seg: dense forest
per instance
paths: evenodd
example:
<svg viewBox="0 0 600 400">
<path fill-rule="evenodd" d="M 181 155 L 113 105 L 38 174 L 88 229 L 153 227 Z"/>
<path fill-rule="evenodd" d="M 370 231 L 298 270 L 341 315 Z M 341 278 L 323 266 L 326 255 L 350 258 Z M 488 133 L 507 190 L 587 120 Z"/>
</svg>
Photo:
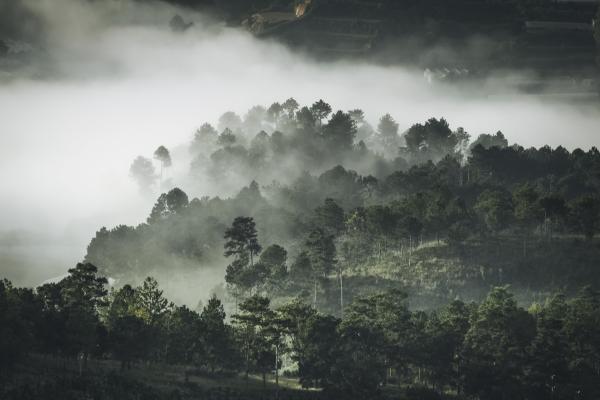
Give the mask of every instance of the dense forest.
<svg viewBox="0 0 600 400">
<path fill-rule="evenodd" d="M 301 108 L 293 98 L 281 104 L 252 108 L 243 119 L 232 112 L 224 113 L 215 129 L 208 122 L 198 129 L 189 147 L 192 161 L 185 181 L 193 191 L 209 190 L 231 196 L 190 198 L 178 187 L 160 195 L 145 222 L 136 227 L 124 226 L 99 230 L 88 246 L 85 260 L 97 266 L 102 274 L 131 285 L 151 275 L 162 281 L 173 279 L 173 271 L 183 276 L 205 270 L 225 275 L 225 266 L 230 263 L 228 278 L 229 294 L 267 291 L 277 298 L 305 297 L 329 312 L 340 314 L 338 287 L 344 279 L 346 299 L 385 285 L 400 286 L 422 299 L 422 307 L 460 297 L 480 301 L 491 286 L 511 284 L 517 295 L 531 301 L 557 289 L 572 294 L 585 284 L 598 285 L 599 274 L 594 266 L 600 250 L 593 238 L 599 226 L 600 153 L 595 147 L 587 151 L 545 147 L 525 149 L 509 143 L 501 132 L 471 138 L 463 128 L 452 129 L 446 120 L 434 118 L 414 125 L 400 135 L 398 124 L 386 113 L 374 129 L 365 120 L 361 110 L 331 112 L 331 106 L 322 100 Z M 149 158 L 138 157 L 130 170 L 144 192 L 174 183 L 160 177 Z M 232 252 L 227 262 L 223 257 L 224 234 L 228 228 L 243 233 L 256 229 L 248 258 Z M 161 146 L 155 155 L 165 169 L 173 162 L 168 150 Z M 260 258 L 262 247 L 267 258 L 278 254 L 277 263 Z"/>
<path fill-rule="evenodd" d="M 14 287 L 7 280 L 0 282 L 0 397 L 8 399 L 80 398 L 233 399 L 272 398 L 540 399 L 596 399 L 600 394 L 600 275 L 597 269 L 600 246 L 595 236 L 600 226 L 600 153 L 597 149 L 529 148 L 509 144 L 502 132 L 471 137 L 463 128 L 453 129 L 443 117 L 415 124 L 403 132 L 390 113 L 381 117 L 375 128 L 368 123 L 362 110 L 336 111 L 322 99 L 305 108 L 291 98 L 280 104 L 253 107 L 243 118 L 229 111 L 214 125 L 203 123 L 188 146 L 189 172 L 182 177 L 169 173 L 173 165 L 185 159 L 161 145 L 153 155 L 161 170 L 146 156 L 135 158 L 129 173 L 146 196 L 162 190 L 144 223 L 99 230 L 89 244 L 85 258 L 61 280 L 31 289 Z M 168 282 L 178 278 L 191 281 L 204 272 L 219 274 L 224 284 L 194 293 L 193 302 L 182 301 L 176 284 L 167 291 Z M 179 183 L 189 184 L 190 191 L 222 194 L 190 199 Z"/>
<path fill-rule="evenodd" d="M 325 398 L 371 399 L 380 397 L 418 399 L 461 398 L 496 399 L 596 399 L 600 393 L 600 293 L 587 286 L 571 299 L 558 292 L 542 303 L 534 303 L 527 311 L 519 306 L 507 288 L 495 287 L 480 304 L 455 300 L 432 312 L 411 311 L 406 293 L 395 289 L 355 299 L 345 310 L 342 318 L 321 313 L 298 299 L 274 308 L 268 298 L 254 293 L 239 303 L 237 313 L 227 319 L 221 300 L 213 296 L 199 312 L 168 302 L 154 278 L 147 278 L 138 288 L 128 285 L 106 292 L 106 281 L 92 264 L 78 264 L 63 281 L 33 289 L 14 288 L 7 280 L 0 283 L 0 342 L 2 354 L 0 395 L 5 399 L 119 399 L 128 398 L 177 399 Z M 152 366 L 175 376 L 170 385 L 134 380 L 132 370 L 148 370 Z M 237 389 L 227 388 L 228 379 L 237 375 L 247 385 Z M 279 378 L 298 382 L 299 389 L 280 388 Z M 250 391 L 248 380 L 262 380 L 262 389 Z M 211 379 L 216 388 L 205 387 L 197 383 L 199 378 Z M 236 248 L 235 240 L 230 240 L 227 249 Z M 76 362 L 75 371 L 66 366 Z M 175 372 L 169 367 L 182 366 Z"/>
<path fill-rule="evenodd" d="M 600 125 L 600 0 L 0 0 L 0 182 L 0 400 L 600 400 L 600 152 L 594 139 Z"/>
</svg>

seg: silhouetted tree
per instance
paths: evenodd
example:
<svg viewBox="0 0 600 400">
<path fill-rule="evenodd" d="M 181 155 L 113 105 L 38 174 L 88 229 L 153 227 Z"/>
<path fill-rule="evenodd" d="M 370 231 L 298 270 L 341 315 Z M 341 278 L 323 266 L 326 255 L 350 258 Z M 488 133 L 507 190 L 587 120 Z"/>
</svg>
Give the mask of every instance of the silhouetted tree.
<svg viewBox="0 0 600 400">
<path fill-rule="evenodd" d="M 170 167 L 172 164 L 170 153 L 167 148 L 161 145 L 155 150 L 154 154 L 154 158 L 160 162 L 161 164 L 161 170 L 160 175 L 161 181 L 163 178 L 163 173 L 164 169 Z"/>
<path fill-rule="evenodd" d="M 239 312 L 232 317 L 237 328 L 240 339 L 245 360 L 245 372 L 247 380 L 249 372 L 254 369 L 261 373 L 263 377 L 263 385 L 266 384 L 266 373 L 274 364 L 275 356 L 269 343 L 268 330 L 271 323 L 275 315 L 273 311 L 269 308 L 270 302 L 268 298 L 254 295 L 239 305 Z"/>
<path fill-rule="evenodd" d="M 299 109 L 299 105 L 297 101 L 293 98 L 288 98 L 282 105 L 283 110 L 287 111 L 288 117 L 288 118 L 293 119 L 296 111 L 297 110 Z"/>
<path fill-rule="evenodd" d="M 236 292 L 235 297 L 239 296 L 239 291 L 245 291 L 254 288 L 265 280 L 267 273 L 264 264 L 254 264 L 254 256 L 259 254 L 262 248 L 258 241 L 254 219 L 250 217 L 236 217 L 230 227 L 225 232 L 225 237 L 226 241 L 224 245 L 226 257 L 234 257 L 233 261 L 227 266 L 225 280 L 232 288 Z"/>
<path fill-rule="evenodd" d="M 336 262 L 336 253 L 335 244 L 331 235 L 327 235 L 322 229 L 318 228 L 310 233 L 305 245 L 307 249 L 310 262 L 312 279 L 313 279 L 313 306 L 317 309 L 317 289 L 319 283 L 324 283 L 330 273 L 333 269 Z"/>
<path fill-rule="evenodd" d="M 322 127 L 322 121 L 327 118 L 332 111 L 332 107 L 321 99 L 313 104 L 310 109 L 314 117 L 319 123 L 319 129 L 323 128 Z"/>
<path fill-rule="evenodd" d="M 466 334 L 462 354 L 462 372 L 464 389 L 467 394 L 489 399 L 504 399 L 508 395 L 519 396 L 524 390 L 520 378 L 524 371 L 526 349 L 536 333 L 533 317 L 518 307 L 512 295 L 504 288 L 495 288 L 480 305 L 474 317 L 470 328 Z"/>
<path fill-rule="evenodd" d="M 142 319 L 147 324 L 151 326 L 155 326 L 162 322 L 162 321 L 169 309 L 169 301 L 163 296 L 163 292 L 159 287 L 158 282 L 153 277 L 147 277 L 143 282 L 141 286 L 136 289 L 136 315 Z"/>
<path fill-rule="evenodd" d="M 542 220 L 544 214 L 539 202 L 539 195 L 531 185 L 523 185 L 516 190 L 513 195 L 514 210 L 514 214 L 517 221 L 521 226 L 523 230 L 523 251 L 524 257 L 527 253 L 527 241 L 530 231 L 535 228 Z"/>
<path fill-rule="evenodd" d="M 267 111 L 267 115 L 271 122 L 277 122 L 279 119 L 283 110 L 283 108 L 281 104 L 277 102 L 275 102 L 269 107 Z"/>
<path fill-rule="evenodd" d="M 177 187 L 166 193 L 160 195 L 152 210 L 150 215 L 146 221 L 150 224 L 155 223 L 182 212 L 189 204 L 189 202 L 187 194 Z"/>
<path fill-rule="evenodd" d="M 486 134 L 482 134 L 478 136 L 476 140 L 471 144 L 471 149 L 479 145 L 486 149 L 493 147 L 497 147 L 501 149 L 508 147 L 508 141 L 500 130 L 494 135 Z"/>
<path fill-rule="evenodd" d="M 324 127 L 323 136 L 331 150 L 337 152 L 342 152 L 350 150 L 353 145 L 356 132 L 356 124 L 349 115 L 341 111 L 339 111 L 333 114 L 328 124 Z"/>
<path fill-rule="evenodd" d="M 378 132 L 382 150 L 388 154 L 396 155 L 398 151 L 400 144 L 400 138 L 398 134 L 399 125 L 395 121 L 390 114 L 385 114 L 380 120 L 377 129 Z"/>
<path fill-rule="evenodd" d="M 217 144 L 220 146 L 224 147 L 228 147 L 233 146 L 236 142 L 236 136 L 235 136 L 230 128 L 225 128 L 222 132 L 218 137 L 217 140 Z"/>
<path fill-rule="evenodd" d="M 225 323 L 226 316 L 223 305 L 219 299 L 213 295 L 203 309 L 201 315 L 203 330 L 202 334 L 203 346 L 203 357 L 201 357 L 202 362 L 205 362 L 212 374 L 218 368 L 224 370 L 235 369 L 237 358 L 236 350 L 232 331 L 230 326 Z"/>
</svg>

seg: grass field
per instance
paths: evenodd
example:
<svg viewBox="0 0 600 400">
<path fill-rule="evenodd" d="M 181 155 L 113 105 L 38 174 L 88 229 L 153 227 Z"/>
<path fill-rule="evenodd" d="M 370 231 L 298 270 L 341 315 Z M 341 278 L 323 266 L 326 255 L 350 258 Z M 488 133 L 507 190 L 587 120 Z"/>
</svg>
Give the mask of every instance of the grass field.
<svg viewBox="0 0 600 400">
<path fill-rule="evenodd" d="M 31 355 L 20 363 L 2 385 L 0 392 L 0 398 L 5 399 L 103 399 L 208 399 L 212 400 L 229 399 L 321 399 L 320 391 L 302 389 L 295 378 L 280 377 L 278 387 L 273 376 L 268 376 L 264 385 L 261 376 L 251 375 L 246 380 L 243 374 L 228 376 L 212 377 L 196 374 L 193 367 L 150 363 L 140 363 L 129 369 L 123 369 L 118 361 L 93 359 L 88 361 L 87 366 L 80 365 L 76 360 L 37 355 Z"/>
<path fill-rule="evenodd" d="M 73 359 L 66 359 L 34 354 L 29 356 L 14 368 L 10 376 L 5 376 L 0 379 L 0 399 L 5 400 L 131 400 L 305 400 L 324 400 L 329 398 L 320 390 L 310 389 L 302 389 L 295 378 L 280 377 L 278 387 L 273 376 L 268 376 L 265 386 L 260 375 L 250 375 L 246 381 L 244 374 L 237 374 L 230 376 L 211 377 L 194 374 L 193 367 L 146 363 L 140 363 L 129 369 L 122 369 L 119 362 L 111 360 L 90 359 L 85 367 Z M 388 384 L 376 398 L 404 400 L 420 398 L 405 395 L 415 389 Z"/>
</svg>

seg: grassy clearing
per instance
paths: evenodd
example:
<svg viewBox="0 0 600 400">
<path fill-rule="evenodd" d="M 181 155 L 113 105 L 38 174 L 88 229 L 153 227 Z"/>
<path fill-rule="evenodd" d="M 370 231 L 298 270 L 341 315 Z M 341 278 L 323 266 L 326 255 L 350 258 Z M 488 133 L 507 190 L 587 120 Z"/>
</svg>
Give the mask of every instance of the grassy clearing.
<svg viewBox="0 0 600 400">
<path fill-rule="evenodd" d="M 229 399 L 314 399 L 320 397 L 320 391 L 302 389 L 295 378 L 279 377 L 279 386 L 275 385 L 275 376 L 269 375 L 264 386 L 262 376 L 250 375 L 247 380 L 243 374 L 237 374 L 232 376 L 212 377 L 194 374 L 194 368 L 189 366 L 140 363 L 129 369 L 122 369 L 120 362 L 112 360 L 96 359 L 88 360 L 87 366 L 80 365 L 76 360 L 36 355 L 31 355 L 16 367 L 10 378 L 0 391 L 0 399 L 38 399 L 55 398 L 58 392 L 63 399 L 126 399 L 130 398 L 141 399 L 151 398 L 160 399 L 208 399 L 212 400 Z"/>
<path fill-rule="evenodd" d="M 405 248 L 401 250 L 390 247 L 379 256 L 373 256 L 362 263 L 346 270 L 344 286 L 346 299 L 350 299 L 357 295 L 386 287 L 401 287 L 411 294 L 411 304 L 417 308 L 435 307 L 455 298 L 479 301 L 485 296 L 491 287 L 509 285 L 519 301 L 524 304 L 543 300 L 550 293 L 557 291 L 573 294 L 585 285 L 600 285 L 600 271 L 597 260 L 600 260 L 600 239 L 587 240 L 581 236 L 571 235 L 555 236 L 551 239 L 533 235 L 526 240 L 520 235 L 504 235 L 480 240 L 470 240 L 459 246 L 450 246 L 442 241 L 425 242 L 409 252 Z"/>
</svg>

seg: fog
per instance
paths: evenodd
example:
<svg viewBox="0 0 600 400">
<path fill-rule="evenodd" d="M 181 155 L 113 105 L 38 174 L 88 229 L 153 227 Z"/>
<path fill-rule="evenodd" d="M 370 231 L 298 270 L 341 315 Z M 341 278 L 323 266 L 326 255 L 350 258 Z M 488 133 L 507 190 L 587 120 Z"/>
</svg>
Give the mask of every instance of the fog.
<svg viewBox="0 0 600 400">
<path fill-rule="evenodd" d="M 173 150 L 174 166 L 170 173 L 174 184 L 182 183 L 189 165 L 185 147 L 202 122 L 214 122 L 228 109 L 242 115 L 253 105 L 267 105 L 293 96 L 301 104 L 309 104 L 322 97 L 336 109 L 362 108 L 372 126 L 386 111 L 393 115 L 403 130 L 430 117 L 445 117 L 454 128 L 461 126 L 474 136 L 502 130 L 508 139 L 526 147 L 544 145 L 588 148 L 596 144 L 600 119 L 597 103 L 590 104 L 561 97 L 526 95 L 509 88 L 515 76 L 498 76 L 476 85 L 454 86 L 427 83 L 422 71 L 373 65 L 367 62 L 321 62 L 289 50 L 277 43 L 257 40 L 243 31 L 226 27 L 199 14 L 157 3 L 137 4 L 121 1 L 93 2 L 74 0 L 23 1 L 37 18 L 43 32 L 32 45 L 29 64 L 1 75 L 0 89 L 0 274 L 20 285 L 36 285 L 46 279 L 62 274 L 84 256 L 87 243 L 99 227 L 142 223 L 152 207 L 155 196 L 142 196 L 128 174 L 130 164 L 137 155 L 151 156 L 158 144 Z M 172 33 L 167 24 L 176 12 L 195 25 L 184 33 Z M 190 197 L 214 194 L 211 187 L 187 192 Z"/>
</svg>

